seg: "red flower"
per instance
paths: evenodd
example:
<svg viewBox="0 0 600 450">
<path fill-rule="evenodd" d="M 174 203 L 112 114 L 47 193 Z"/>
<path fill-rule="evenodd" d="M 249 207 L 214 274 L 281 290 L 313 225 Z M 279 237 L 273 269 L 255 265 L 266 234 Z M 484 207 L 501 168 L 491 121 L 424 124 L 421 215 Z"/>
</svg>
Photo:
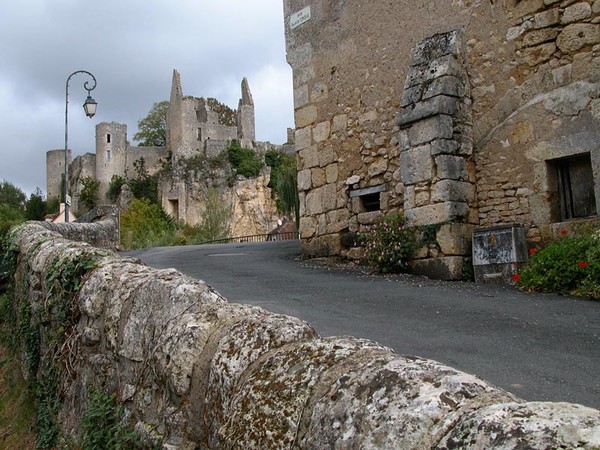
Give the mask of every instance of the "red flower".
<svg viewBox="0 0 600 450">
<path fill-rule="evenodd" d="M 567 235 L 567 233 L 568 233 L 566 229 L 562 229 L 561 231 L 561 235 Z"/>
<path fill-rule="evenodd" d="M 518 273 L 512 276 L 512 281 L 516 283 L 517 282 L 519 281 L 521 277 L 520 276 Z"/>
<path fill-rule="evenodd" d="M 530 248 L 529 251 L 529 255 L 532 255 L 536 253 L 536 249 L 534 248 Z"/>
<path fill-rule="evenodd" d="M 579 261 L 577 264 L 579 268 L 583 268 L 584 269 L 588 267 L 588 263 L 585 261 Z"/>
</svg>

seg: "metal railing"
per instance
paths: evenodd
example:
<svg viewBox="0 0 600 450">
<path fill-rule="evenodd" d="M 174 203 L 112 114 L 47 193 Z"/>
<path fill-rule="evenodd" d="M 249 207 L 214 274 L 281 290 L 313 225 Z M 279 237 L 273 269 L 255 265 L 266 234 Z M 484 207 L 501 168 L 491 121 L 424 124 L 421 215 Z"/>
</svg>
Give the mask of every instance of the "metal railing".
<svg viewBox="0 0 600 450">
<path fill-rule="evenodd" d="M 293 231 L 295 232 L 288 232 L 268 234 L 261 234 L 226 238 L 202 242 L 198 245 L 213 244 L 245 243 L 255 243 L 275 241 L 296 240 L 300 240 L 299 232 Z"/>
</svg>

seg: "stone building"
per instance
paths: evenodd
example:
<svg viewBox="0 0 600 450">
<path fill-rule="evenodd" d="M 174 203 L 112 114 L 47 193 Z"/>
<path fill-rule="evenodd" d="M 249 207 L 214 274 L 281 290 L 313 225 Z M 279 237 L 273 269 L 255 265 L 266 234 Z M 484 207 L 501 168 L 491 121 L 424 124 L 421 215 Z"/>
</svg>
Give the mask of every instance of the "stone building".
<svg viewBox="0 0 600 450">
<path fill-rule="evenodd" d="M 544 0 L 398 0 L 391 2 L 356 2 L 341 0 L 284 0 L 287 59 L 293 70 L 296 143 L 301 210 L 302 252 L 307 256 L 340 255 L 354 257 L 358 251 L 345 237 L 374 222 L 382 214 L 401 212 L 412 226 L 437 225 L 436 244 L 420 250 L 412 268 L 444 278 L 459 278 L 470 253 L 471 233 L 477 227 L 517 223 L 524 225 L 530 246 L 544 241 L 573 220 L 596 217 L 600 206 L 600 1 Z"/>
<path fill-rule="evenodd" d="M 108 203 L 107 194 L 112 177 L 135 178 L 142 159 L 145 171 L 151 175 L 161 172 L 159 180 L 159 195 L 163 208 L 177 220 L 195 225 L 205 210 L 206 199 L 209 189 L 216 189 L 224 203 L 230 207 L 232 212 L 232 234 L 239 235 L 267 233 L 275 227 L 279 218 L 276 206 L 269 187 L 269 170 L 265 169 L 257 178 L 231 180 L 231 175 L 223 171 L 210 171 L 212 176 L 208 178 L 193 177 L 185 169 L 188 161 L 198 158 L 210 166 L 210 161 L 224 156 L 231 141 L 236 138 L 244 146 L 262 154 L 271 149 L 283 150 L 281 146 L 255 141 L 254 105 L 247 78 L 241 82 L 241 96 L 236 113 L 226 117 L 216 108 L 220 105 L 215 100 L 184 96 L 179 73 L 174 70 L 169 108 L 167 115 L 167 147 L 132 146 L 127 139 L 127 125 L 114 122 L 97 124 L 95 153 L 87 153 L 74 159 L 69 166 L 69 181 L 73 210 L 80 210 L 79 195 L 83 186 L 82 179 L 88 177 L 99 181 L 99 203 Z M 47 153 L 47 198 L 59 197 L 61 193 L 61 175 L 64 170 L 64 150 L 52 150 Z M 171 171 L 163 171 L 164 165 L 170 165 Z"/>
</svg>

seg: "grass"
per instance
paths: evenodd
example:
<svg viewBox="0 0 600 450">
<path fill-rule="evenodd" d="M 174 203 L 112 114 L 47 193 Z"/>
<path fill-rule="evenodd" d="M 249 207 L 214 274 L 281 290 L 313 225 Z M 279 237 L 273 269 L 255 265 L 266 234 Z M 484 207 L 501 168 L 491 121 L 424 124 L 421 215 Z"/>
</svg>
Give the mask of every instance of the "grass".
<svg viewBox="0 0 600 450">
<path fill-rule="evenodd" d="M 13 449 L 26 450 L 35 449 L 36 434 L 34 430 L 36 413 L 34 403 L 28 391 L 26 382 L 22 376 L 18 359 L 6 346 L 4 342 L 0 342 L 0 448 L 8 450 Z"/>
</svg>

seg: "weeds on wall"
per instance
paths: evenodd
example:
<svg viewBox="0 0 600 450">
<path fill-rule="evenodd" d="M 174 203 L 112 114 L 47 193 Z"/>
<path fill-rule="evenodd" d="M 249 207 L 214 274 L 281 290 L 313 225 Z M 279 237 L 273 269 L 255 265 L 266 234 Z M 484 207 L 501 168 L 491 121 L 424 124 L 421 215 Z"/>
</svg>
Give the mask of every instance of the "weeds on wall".
<svg viewBox="0 0 600 450">
<path fill-rule="evenodd" d="M 260 159 L 252 149 L 243 148 L 238 140 L 232 140 L 228 148 L 228 159 L 237 174 L 247 177 L 257 177 L 264 166 L 264 162 Z"/>
<path fill-rule="evenodd" d="M 572 235 L 568 230 L 562 230 L 560 238 L 539 249 L 530 248 L 530 258 L 528 262 L 513 279 L 521 289 L 526 290 L 568 294 L 600 300 L 600 228 L 582 235 Z"/>
</svg>

